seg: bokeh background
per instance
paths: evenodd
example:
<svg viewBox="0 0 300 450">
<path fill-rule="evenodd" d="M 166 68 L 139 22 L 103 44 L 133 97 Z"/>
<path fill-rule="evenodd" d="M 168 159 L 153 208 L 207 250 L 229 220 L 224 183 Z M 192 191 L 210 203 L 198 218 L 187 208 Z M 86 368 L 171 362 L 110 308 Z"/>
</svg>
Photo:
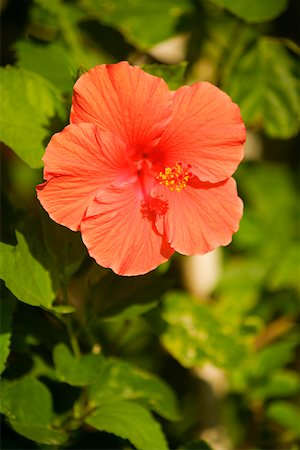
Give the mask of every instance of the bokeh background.
<svg viewBox="0 0 300 450">
<path fill-rule="evenodd" d="M 32 448 L 157 449 L 163 448 L 162 432 L 171 448 L 229 450 L 242 449 L 300 449 L 300 339 L 299 328 L 300 292 L 299 215 L 297 189 L 300 111 L 299 1 L 291 0 L 1 0 L 1 98 L 0 133 L 2 160 L 2 222 L 0 275 L 3 280 L 1 307 L 1 344 L 3 448 L 18 449 Z M 239 229 L 231 245 L 201 257 L 175 257 L 152 273 L 139 277 L 122 278 L 96 265 L 87 254 L 79 236 L 52 222 L 36 201 L 35 187 L 42 179 L 42 155 L 51 135 L 67 125 L 73 85 L 80 74 L 97 64 L 117 62 L 127 60 L 166 80 L 171 88 L 204 80 L 212 82 L 228 93 L 239 104 L 247 129 L 246 156 L 235 176 L 246 209 Z M 91 416 L 94 407 L 103 414 Z"/>
</svg>

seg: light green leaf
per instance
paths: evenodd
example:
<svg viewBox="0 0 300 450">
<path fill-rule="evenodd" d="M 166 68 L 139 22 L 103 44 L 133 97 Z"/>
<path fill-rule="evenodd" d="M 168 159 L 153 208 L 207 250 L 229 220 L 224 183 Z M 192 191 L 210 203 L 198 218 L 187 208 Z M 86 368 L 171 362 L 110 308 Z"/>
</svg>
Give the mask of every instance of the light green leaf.
<svg viewBox="0 0 300 450">
<path fill-rule="evenodd" d="M 112 433 L 124 439 L 128 439 L 138 450 L 151 450 L 155 449 L 164 450 L 168 448 L 167 443 L 160 426 L 146 409 L 141 406 L 129 401 L 120 401 L 113 403 L 105 404 L 100 407 L 86 419 L 86 423 L 101 431 Z"/>
<path fill-rule="evenodd" d="M 279 402 L 274 402 L 270 404 L 266 412 L 267 416 L 282 426 L 294 432 L 296 436 L 300 437 L 300 426 L 299 428 L 300 420 L 300 408 L 290 403 L 282 401 L 277 401 Z"/>
<path fill-rule="evenodd" d="M 74 386 L 86 386 L 94 382 L 100 375 L 104 361 L 100 355 L 92 354 L 83 355 L 79 358 L 74 357 L 66 345 L 59 343 L 54 349 L 53 354 L 53 358 L 55 366 L 56 374 L 59 380 Z"/>
<path fill-rule="evenodd" d="M 157 377 L 151 374 L 136 368 L 125 362 L 114 360 L 107 360 L 102 371 L 98 376 L 96 383 L 89 387 L 89 392 L 90 404 L 93 406 L 108 403 L 119 400 L 137 400 L 160 415 L 170 420 L 175 420 L 179 418 L 179 411 L 176 398 L 174 394 L 167 384 Z"/>
<path fill-rule="evenodd" d="M 111 0 L 107 1 L 97 0 L 82 0 L 82 3 L 88 11 L 104 23 L 114 27 L 122 32 L 127 40 L 134 45 L 142 49 L 148 49 L 157 43 L 167 39 L 176 33 L 176 26 L 181 16 L 192 11 L 192 3 L 188 0 L 154 0 L 147 2 L 143 0 Z"/>
<path fill-rule="evenodd" d="M 6 361 L 10 352 L 11 332 L 11 325 L 13 313 L 14 305 L 15 307 L 15 302 L 13 298 L 5 298 L 3 295 L 0 306 L 1 306 L 1 319 L 0 324 L 1 322 L 0 333 L 0 375 L 4 370 Z"/>
<path fill-rule="evenodd" d="M 175 90 L 184 84 L 184 77 L 187 65 L 186 61 L 176 65 L 145 64 L 141 67 L 145 71 L 155 76 L 163 78 L 169 86 L 170 90 Z"/>
<path fill-rule="evenodd" d="M 234 323 L 224 322 L 223 317 L 218 317 L 208 305 L 201 304 L 186 294 L 179 292 L 173 292 L 168 294 L 163 303 L 164 309 L 162 314 L 168 326 L 162 337 L 162 342 L 169 352 L 185 367 L 191 367 L 203 364 L 208 361 L 219 367 L 228 368 L 240 364 L 246 353 L 246 342 Z"/>
<path fill-rule="evenodd" d="M 70 54 L 65 46 L 61 42 L 57 41 L 48 44 L 27 40 L 17 42 L 15 48 L 19 66 L 36 73 L 44 77 L 56 86 L 60 91 L 65 92 L 71 91 L 74 83 L 73 77 L 76 73 L 75 65 L 71 62 Z"/>
<path fill-rule="evenodd" d="M 53 290 L 50 274 L 32 255 L 24 237 L 21 233 L 16 232 L 17 244 L 16 246 L 0 243 L 1 254 L 0 263 L 0 278 L 3 279 L 7 287 L 17 299 L 33 306 L 42 306 L 46 308 L 51 308 L 53 300 L 55 299 L 55 294 Z"/>
<path fill-rule="evenodd" d="M 0 79 L 2 88 L 0 118 L 0 139 L 8 146 L 24 161 L 32 168 L 37 168 L 42 166 L 41 159 L 43 155 L 45 147 L 45 141 L 49 134 L 48 126 L 51 119 L 59 116 L 64 118 L 65 114 L 62 102 L 54 86 L 46 80 L 34 73 L 23 69 L 8 66 L 0 69 Z"/>
<path fill-rule="evenodd" d="M 75 312 L 76 310 L 77 309 L 73 306 L 69 305 L 55 305 L 51 307 L 51 311 L 55 312 L 59 314 L 70 314 Z"/>
<path fill-rule="evenodd" d="M 11 382 L 3 382 L 1 391 L 2 395 L 1 411 L 7 418 L 13 428 L 20 434 L 31 440 L 47 444 L 60 444 L 66 440 L 66 436 L 63 432 L 53 429 L 51 424 L 54 418 L 52 408 L 52 401 L 50 393 L 44 384 L 33 378 L 28 377 Z"/>
<path fill-rule="evenodd" d="M 230 65 L 230 70 L 224 76 L 222 88 L 227 91 L 234 101 L 240 106 L 243 118 L 248 126 L 261 127 L 270 137 L 286 139 L 298 133 L 300 122 L 300 87 L 297 73 L 299 69 L 299 61 L 291 55 L 285 47 L 269 37 L 261 37 L 253 47 L 243 54 L 236 58 L 235 63 Z"/>
<path fill-rule="evenodd" d="M 210 0 L 218 6 L 225 8 L 230 12 L 234 14 L 245 21 L 251 23 L 256 23 L 268 21 L 275 18 L 280 14 L 286 9 L 288 4 L 288 0 L 221 0 Z"/>
</svg>

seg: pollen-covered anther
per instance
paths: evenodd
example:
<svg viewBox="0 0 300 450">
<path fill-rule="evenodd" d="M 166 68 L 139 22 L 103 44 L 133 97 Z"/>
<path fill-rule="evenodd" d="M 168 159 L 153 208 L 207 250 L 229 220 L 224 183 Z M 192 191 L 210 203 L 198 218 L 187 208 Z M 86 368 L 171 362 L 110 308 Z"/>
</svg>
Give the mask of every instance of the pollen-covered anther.
<svg viewBox="0 0 300 450">
<path fill-rule="evenodd" d="M 194 175 L 190 172 L 191 164 L 183 165 L 180 161 L 172 167 L 166 167 L 163 172 L 162 170 L 156 178 L 161 185 L 168 187 L 170 191 L 174 191 L 179 192 L 187 186 L 188 180 Z"/>
</svg>

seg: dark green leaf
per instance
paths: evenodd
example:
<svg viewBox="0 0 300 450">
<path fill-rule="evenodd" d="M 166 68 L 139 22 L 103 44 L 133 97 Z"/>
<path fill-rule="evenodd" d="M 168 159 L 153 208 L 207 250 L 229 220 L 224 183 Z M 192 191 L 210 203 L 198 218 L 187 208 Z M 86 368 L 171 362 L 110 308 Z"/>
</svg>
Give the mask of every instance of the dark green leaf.
<svg viewBox="0 0 300 450">
<path fill-rule="evenodd" d="M 283 45 L 270 38 L 263 37 L 258 40 L 256 44 L 238 58 L 227 73 L 223 82 L 223 87 L 241 108 L 243 118 L 248 126 L 262 127 L 268 135 L 274 138 L 288 139 L 298 132 L 300 124 L 300 89 L 297 74 L 299 70 L 299 62 L 288 51 Z"/>
<path fill-rule="evenodd" d="M 206 441 L 202 440 L 197 440 L 186 443 L 182 446 L 181 446 L 179 450 L 213 450 L 213 449 Z"/>
<path fill-rule="evenodd" d="M 125 362 L 114 360 L 108 360 L 105 364 L 102 371 L 98 376 L 96 383 L 89 388 L 89 392 L 90 402 L 92 406 L 120 400 L 137 400 L 167 419 L 171 420 L 175 420 L 179 418 L 179 410 L 175 396 L 169 386 L 157 377 L 151 374 L 136 368 Z"/>
<path fill-rule="evenodd" d="M 55 294 L 53 290 L 51 278 L 49 273 L 32 255 L 24 237 L 21 233 L 16 232 L 17 246 L 11 246 L 0 242 L 1 255 L 0 264 L 0 278 L 3 279 L 7 287 L 14 295 L 17 299 L 34 306 L 42 306 L 51 309 L 53 300 L 55 299 Z"/>
<path fill-rule="evenodd" d="M 161 430 L 160 426 L 146 409 L 141 406 L 129 401 L 121 401 L 113 403 L 105 404 L 100 407 L 86 419 L 86 423 L 101 431 L 112 433 L 124 439 L 128 439 L 138 450 L 151 450 L 155 449 L 164 450 L 168 448 L 166 440 Z"/>
<path fill-rule="evenodd" d="M 46 80 L 34 73 L 29 71 L 8 66 L 9 67 L 1 68 L 0 75 L 2 90 L 0 116 L 0 139 L 8 146 L 24 161 L 32 168 L 37 168 L 42 166 L 41 159 L 43 155 L 45 147 L 45 140 L 49 135 L 49 131 L 47 128 L 50 120 L 57 116 L 64 117 L 65 113 L 61 100 L 54 86 Z"/>
<path fill-rule="evenodd" d="M 11 425 L 17 432 L 31 440 L 47 444 L 60 444 L 66 440 L 66 435 L 60 431 L 56 430 L 52 427 L 53 417 L 51 396 L 45 385 L 33 378 L 28 377 L 12 382 L 4 382 L 2 388 L 2 393 L 1 412 L 5 414 Z"/>
<path fill-rule="evenodd" d="M 84 355 L 79 358 L 74 357 L 66 345 L 61 343 L 54 348 L 53 357 L 57 376 L 59 380 L 74 386 L 86 386 L 94 382 L 99 376 L 102 370 L 103 360 L 101 356 L 94 354 L 90 354 Z"/>
</svg>

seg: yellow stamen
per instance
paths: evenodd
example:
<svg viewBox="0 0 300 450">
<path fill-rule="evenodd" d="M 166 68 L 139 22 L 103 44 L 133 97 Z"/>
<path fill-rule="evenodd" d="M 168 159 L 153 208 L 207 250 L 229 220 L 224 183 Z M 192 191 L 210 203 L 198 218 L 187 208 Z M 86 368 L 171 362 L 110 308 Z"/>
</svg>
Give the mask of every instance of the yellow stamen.
<svg viewBox="0 0 300 450">
<path fill-rule="evenodd" d="M 159 182 L 159 184 L 164 185 L 170 189 L 170 191 L 174 191 L 179 192 L 186 187 L 189 179 L 193 175 L 189 171 L 190 165 L 183 167 L 182 163 L 177 163 L 172 167 L 166 167 L 162 173 L 162 170 L 156 178 Z"/>
</svg>

